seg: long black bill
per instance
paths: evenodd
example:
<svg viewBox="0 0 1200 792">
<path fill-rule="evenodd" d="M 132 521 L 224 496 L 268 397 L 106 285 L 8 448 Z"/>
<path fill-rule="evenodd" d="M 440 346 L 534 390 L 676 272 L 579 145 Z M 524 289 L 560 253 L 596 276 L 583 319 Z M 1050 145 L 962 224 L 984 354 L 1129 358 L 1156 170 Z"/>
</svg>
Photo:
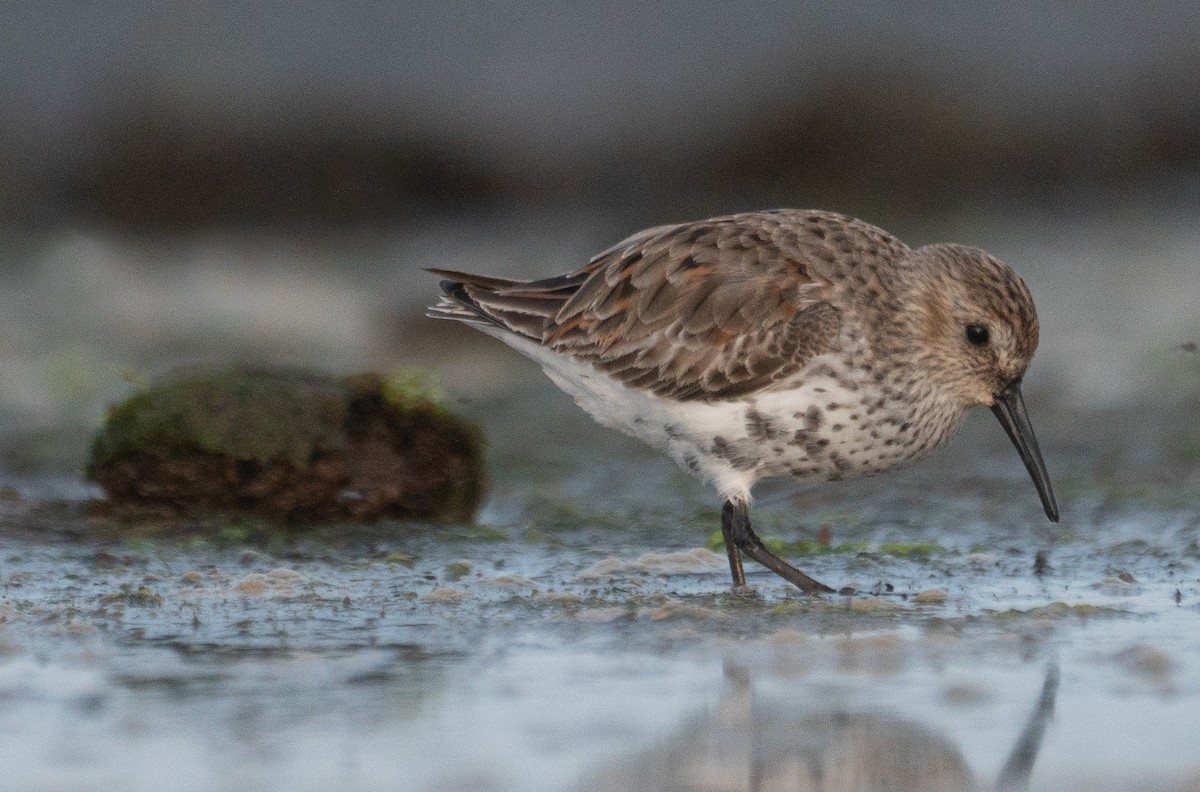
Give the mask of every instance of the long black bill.
<svg viewBox="0 0 1200 792">
<path fill-rule="evenodd" d="M 995 402 L 991 408 L 1016 448 L 1025 466 L 1032 478 L 1042 502 L 1047 517 L 1054 522 L 1058 522 L 1059 514 L 1049 477 L 1030 423 L 1019 387 L 1019 383 L 1015 383 L 995 396 Z"/>
</svg>

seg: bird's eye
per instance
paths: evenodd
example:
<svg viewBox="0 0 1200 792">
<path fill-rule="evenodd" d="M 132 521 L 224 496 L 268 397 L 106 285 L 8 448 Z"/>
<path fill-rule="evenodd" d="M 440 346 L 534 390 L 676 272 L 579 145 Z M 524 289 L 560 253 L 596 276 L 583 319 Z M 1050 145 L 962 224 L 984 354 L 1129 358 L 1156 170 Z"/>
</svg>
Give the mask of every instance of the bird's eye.
<svg viewBox="0 0 1200 792">
<path fill-rule="evenodd" d="M 966 337 L 969 343 L 978 347 L 984 347 L 988 345 L 990 338 L 989 331 L 986 325 L 972 324 L 966 326 Z"/>
</svg>

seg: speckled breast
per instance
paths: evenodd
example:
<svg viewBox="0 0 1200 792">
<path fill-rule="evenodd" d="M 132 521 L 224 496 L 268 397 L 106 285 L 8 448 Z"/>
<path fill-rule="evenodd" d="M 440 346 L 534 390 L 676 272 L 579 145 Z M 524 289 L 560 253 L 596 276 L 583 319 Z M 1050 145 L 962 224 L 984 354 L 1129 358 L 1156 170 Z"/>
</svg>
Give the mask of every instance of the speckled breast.
<svg viewBox="0 0 1200 792">
<path fill-rule="evenodd" d="M 745 401 L 741 431 L 713 437 L 711 453 L 737 470 L 750 471 L 755 478 L 784 476 L 835 479 L 879 473 L 919 457 L 945 442 L 961 422 L 962 410 L 939 402 L 932 391 L 903 392 L 872 382 L 853 381 L 831 372 L 807 377 L 803 384 L 794 389 L 765 394 Z"/>
</svg>

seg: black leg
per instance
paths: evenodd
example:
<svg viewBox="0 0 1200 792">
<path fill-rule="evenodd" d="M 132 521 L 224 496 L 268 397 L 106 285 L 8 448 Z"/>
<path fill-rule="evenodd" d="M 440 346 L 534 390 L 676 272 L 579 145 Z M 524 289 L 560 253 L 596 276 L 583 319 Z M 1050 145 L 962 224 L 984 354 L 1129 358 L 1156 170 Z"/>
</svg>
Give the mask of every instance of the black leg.
<svg viewBox="0 0 1200 792">
<path fill-rule="evenodd" d="M 746 585 L 743 566 L 737 542 L 733 536 L 732 523 L 732 511 L 727 501 L 722 511 L 722 532 L 727 553 L 734 587 L 742 587 Z"/>
<path fill-rule="evenodd" d="M 722 513 L 722 529 L 735 586 L 745 584 L 741 561 L 738 557 L 739 550 L 809 594 L 822 593 L 834 593 L 833 589 L 813 579 L 781 559 L 769 550 L 751 528 L 748 503 L 738 501 L 726 501 Z"/>
</svg>

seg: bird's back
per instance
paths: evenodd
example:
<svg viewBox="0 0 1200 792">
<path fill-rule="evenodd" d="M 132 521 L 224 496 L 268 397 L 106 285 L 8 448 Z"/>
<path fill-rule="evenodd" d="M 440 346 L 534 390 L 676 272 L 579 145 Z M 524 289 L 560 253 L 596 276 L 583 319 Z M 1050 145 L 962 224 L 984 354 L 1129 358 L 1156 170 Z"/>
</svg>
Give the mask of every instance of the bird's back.
<svg viewBox="0 0 1200 792">
<path fill-rule="evenodd" d="M 650 229 L 634 235 L 593 258 L 585 267 L 566 275 L 525 282 L 434 270 L 444 277 L 442 302 L 430 309 L 430 315 L 493 326 L 589 364 L 631 387 L 674 399 L 710 401 L 741 397 L 770 388 L 837 343 L 844 283 L 853 280 L 873 289 L 875 271 L 903 257 L 909 250 L 893 236 L 869 224 L 833 213 L 807 210 L 778 210 L 740 214 Z"/>
</svg>

